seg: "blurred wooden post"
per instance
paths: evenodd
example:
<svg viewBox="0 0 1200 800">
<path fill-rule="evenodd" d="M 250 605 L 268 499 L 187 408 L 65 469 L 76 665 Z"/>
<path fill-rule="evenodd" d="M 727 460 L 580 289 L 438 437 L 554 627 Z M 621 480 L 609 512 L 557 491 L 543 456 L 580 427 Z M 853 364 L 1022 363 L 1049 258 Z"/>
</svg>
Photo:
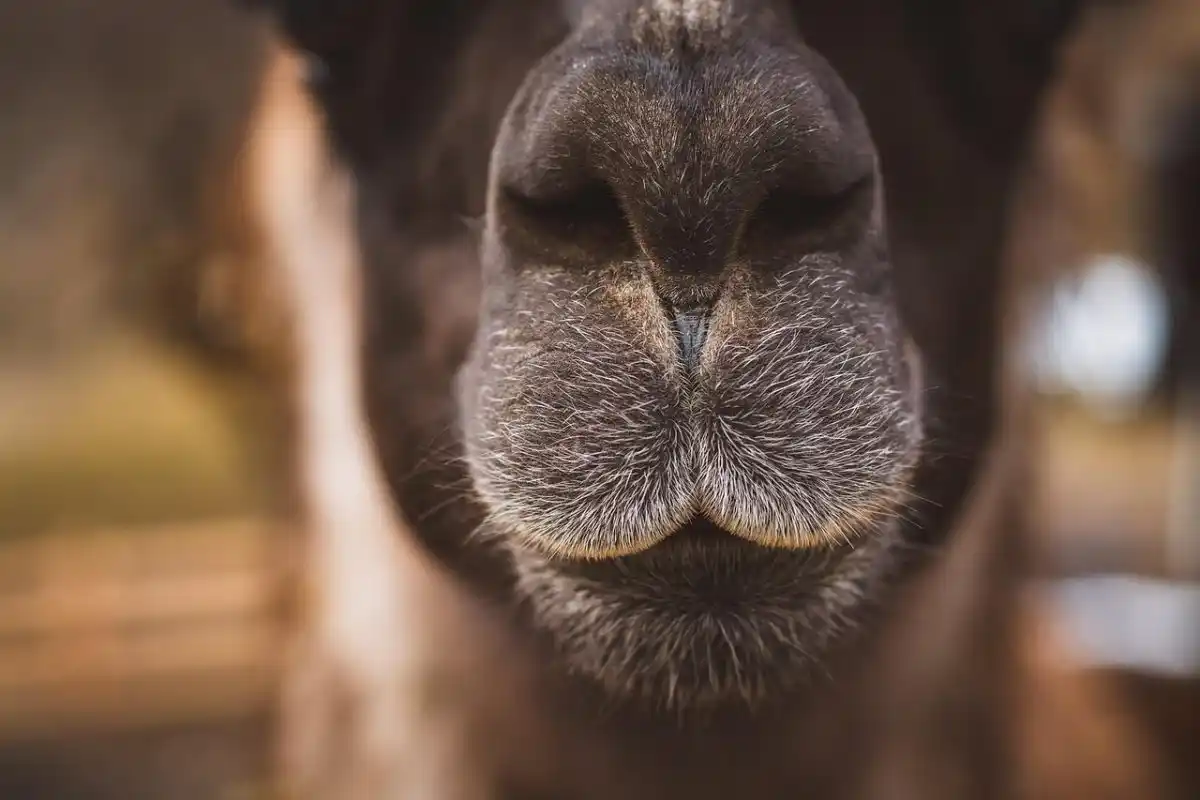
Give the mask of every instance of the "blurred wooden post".
<svg viewBox="0 0 1200 800">
<path fill-rule="evenodd" d="M 378 800 L 414 797 L 449 800 L 471 796 L 456 769 L 456 735 L 452 725 L 438 728 L 429 717 L 423 684 L 433 675 L 429 615 L 438 579 L 405 531 L 383 483 L 364 417 L 360 385 L 359 276 L 353 180 L 330 156 L 321 117 L 303 84 L 303 60 L 278 46 L 269 59 L 239 176 L 250 216 L 259 227 L 263 270 L 256 293 L 282 306 L 297 443 L 295 473 L 301 509 L 300 601 L 288 635 L 280 725 L 281 777 L 286 796 L 306 800 Z"/>
</svg>

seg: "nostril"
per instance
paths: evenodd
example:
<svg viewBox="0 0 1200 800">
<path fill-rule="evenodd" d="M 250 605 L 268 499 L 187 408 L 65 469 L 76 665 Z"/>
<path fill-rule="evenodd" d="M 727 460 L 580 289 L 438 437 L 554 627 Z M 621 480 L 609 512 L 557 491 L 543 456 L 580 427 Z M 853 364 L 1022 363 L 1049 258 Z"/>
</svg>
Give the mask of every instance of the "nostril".
<svg viewBox="0 0 1200 800">
<path fill-rule="evenodd" d="M 503 211 L 521 224 L 515 227 L 533 236 L 543 245 L 583 248 L 599 257 L 626 255 L 635 247 L 631 228 L 619 199 L 611 187 L 605 182 L 588 182 L 581 185 L 566 187 L 555 187 L 553 191 L 525 193 L 506 186 L 501 192 Z"/>
<path fill-rule="evenodd" d="M 675 331 L 680 361 L 687 371 L 694 370 L 698 365 L 709 330 L 712 311 L 711 305 L 698 305 L 685 308 L 676 308 L 664 301 L 668 314 L 672 319 Z"/>
<path fill-rule="evenodd" d="M 849 222 L 865 219 L 872 203 L 874 188 L 873 174 L 850 181 L 839 189 L 828 191 L 816 191 L 809 187 L 779 187 L 767 194 L 749 216 L 744 228 L 743 241 L 765 240 L 768 244 L 783 241 L 792 241 L 797 238 L 823 240 L 835 235 Z"/>
</svg>

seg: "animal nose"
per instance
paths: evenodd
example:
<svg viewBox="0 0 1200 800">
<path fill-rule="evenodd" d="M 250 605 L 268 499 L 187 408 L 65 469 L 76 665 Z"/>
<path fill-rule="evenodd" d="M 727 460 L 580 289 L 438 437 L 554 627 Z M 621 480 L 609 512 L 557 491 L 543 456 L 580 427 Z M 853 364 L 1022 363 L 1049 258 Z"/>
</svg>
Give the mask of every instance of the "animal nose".
<svg viewBox="0 0 1200 800">
<path fill-rule="evenodd" d="M 754 262 L 759 269 L 794 262 L 797 232 L 831 227 L 829 212 L 840 213 L 845 192 L 874 170 L 873 153 L 865 136 L 848 136 L 844 109 L 833 102 L 810 63 L 792 55 L 779 55 L 770 82 L 753 75 L 709 75 L 706 67 L 667 55 L 646 58 L 649 68 L 630 70 L 627 58 L 618 69 L 598 55 L 560 81 L 535 89 L 518 103 L 493 154 L 501 199 L 518 212 L 499 226 L 512 242 L 522 238 L 531 256 L 598 265 L 635 261 L 643 265 L 660 297 L 680 312 L 674 318 L 692 353 L 703 340 L 706 315 L 695 310 L 712 304 L 727 285 L 732 264 Z"/>
</svg>

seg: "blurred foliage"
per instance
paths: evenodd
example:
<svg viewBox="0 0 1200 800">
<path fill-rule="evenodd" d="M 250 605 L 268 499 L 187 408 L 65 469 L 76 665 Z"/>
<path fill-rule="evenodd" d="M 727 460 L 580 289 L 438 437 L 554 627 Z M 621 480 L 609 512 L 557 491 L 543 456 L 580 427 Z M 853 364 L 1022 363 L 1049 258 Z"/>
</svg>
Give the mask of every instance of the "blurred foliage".
<svg viewBox="0 0 1200 800">
<path fill-rule="evenodd" d="M 0 102 L 7 123 L 0 127 L 0 535 L 250 512 L 272 503 L 277 481 L 268 468 L 278 432 L 270 400 L 248 370 L 211 357 L 217 349 L 202 324 L 198 292 L 209 257 L 224 246 L 222 222 L 211 206 L 232 173 L 262 59 L 263 31 L 231 3 L 197 3 L 192 0 L 43 0 L 0 3 Z"/>
<path fill-rule="evenodd" d="M 235 377 L 199 367 L 187 353 L 142 336 L 112 333 L 36 369 L 11 370 L 0 377 L 0 534 L 103 525 L 163 523 L 180 517 L 232 515 L 259 508 L 271 487 L 261 455 L 274 445 L 259 421 L 269 410 L 263 399 Z"/>
</svg>

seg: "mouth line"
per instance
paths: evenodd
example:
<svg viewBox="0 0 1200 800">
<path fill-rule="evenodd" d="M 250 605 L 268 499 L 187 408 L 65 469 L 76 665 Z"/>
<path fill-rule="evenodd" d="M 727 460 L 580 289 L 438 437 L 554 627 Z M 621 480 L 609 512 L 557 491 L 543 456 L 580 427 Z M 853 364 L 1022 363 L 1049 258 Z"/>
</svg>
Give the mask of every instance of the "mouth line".
<svg viewBox="0 0 1200 800">
<path fill-rule="evenodd" d="M 697 514 L 664 538 L 648 548 L 607 559 L 589 560 L 540 556 L 545 565 L 563 573 L 605 581 L 625 579 L 650 574 L 691 582 L 698 579 L 710 581 L 722 575 L 722 580 L 735 580 L 742 570 L 753 572 L 785 566 L 798 572 L 814 571 L 824 573 L 857 550 L 856 544 L 849 540 L 833 541 L 824 546 L 811 548 L 793 548 L 758 543 L 732 533 L 703 515 Z"/>
<path fill-rule="evenodd" d="M 866 513 L 850 514 L 830 522 L 798 543 L 788 542 L 779 537 L 758 536 L 742 531 L 735 531 L 715 521 L 702 511 L 696 511 L 684 522 L 640 545 L 611 547 L 587 551 L 551 543 L 510 529 L 509 547 L 550 564 L 555 564 L 570 569 L 583 564 L 626 563 L 664 559 L 679 555 L 735 556 L 743 560 L 789 554 L 819 561 L 851 551 L 894 516 L 872 510 Z"/>
<path fill-rule="evenodd" d="M 681 569 L 687 566 L 731 567 L 738 565 L 751 568 L 755 565 L 774 563 L 785 563 L 808 569 L 818 565 L 829 566 L 855 550 L 855 543 L 850 540 L 837 540 L 818 547 L 795 548 L 757 542 L 735 534 L 702 515 L 697 515 L 659 543 L 643 551 L 616 560 L 621 567 L 636 569 L 638 565 L 663 565 L 669 563 Z"/>
<path fill-rule="evenodd" d="M 763 553 L 787 549 L 757 543 L 747 538 L 738 536 L 701 514 L 697 514 L 662 540 L 641 553 L 655 556 L 673 551 L 695 551 L 739 553 Z"/>
<path fill-rule="evenodd" d="M 758 620 L 786 622 L 801 618 L 826 602 L 843 603 L 856 593 L 844 589 L 860 580 L 870 580 L 881 547 L 886 549 L 888 537 L 859 544 L 840 542 L 818 550 L 797 550 L 760 545 L 734 535 L 700 515 L 687 522 L 660 543 L 638 553 L 602 561 L 576 561 L 541 558 L 528 554 L 518 558 L 520 572 L 554 586 L 557 593 L 569 592 L 575 603 L 584 599 L 620 607 L 633 617 L 658 619 L 663 615 L 699 625 L 721 624 L 751 631 Z"/>
</svg>

